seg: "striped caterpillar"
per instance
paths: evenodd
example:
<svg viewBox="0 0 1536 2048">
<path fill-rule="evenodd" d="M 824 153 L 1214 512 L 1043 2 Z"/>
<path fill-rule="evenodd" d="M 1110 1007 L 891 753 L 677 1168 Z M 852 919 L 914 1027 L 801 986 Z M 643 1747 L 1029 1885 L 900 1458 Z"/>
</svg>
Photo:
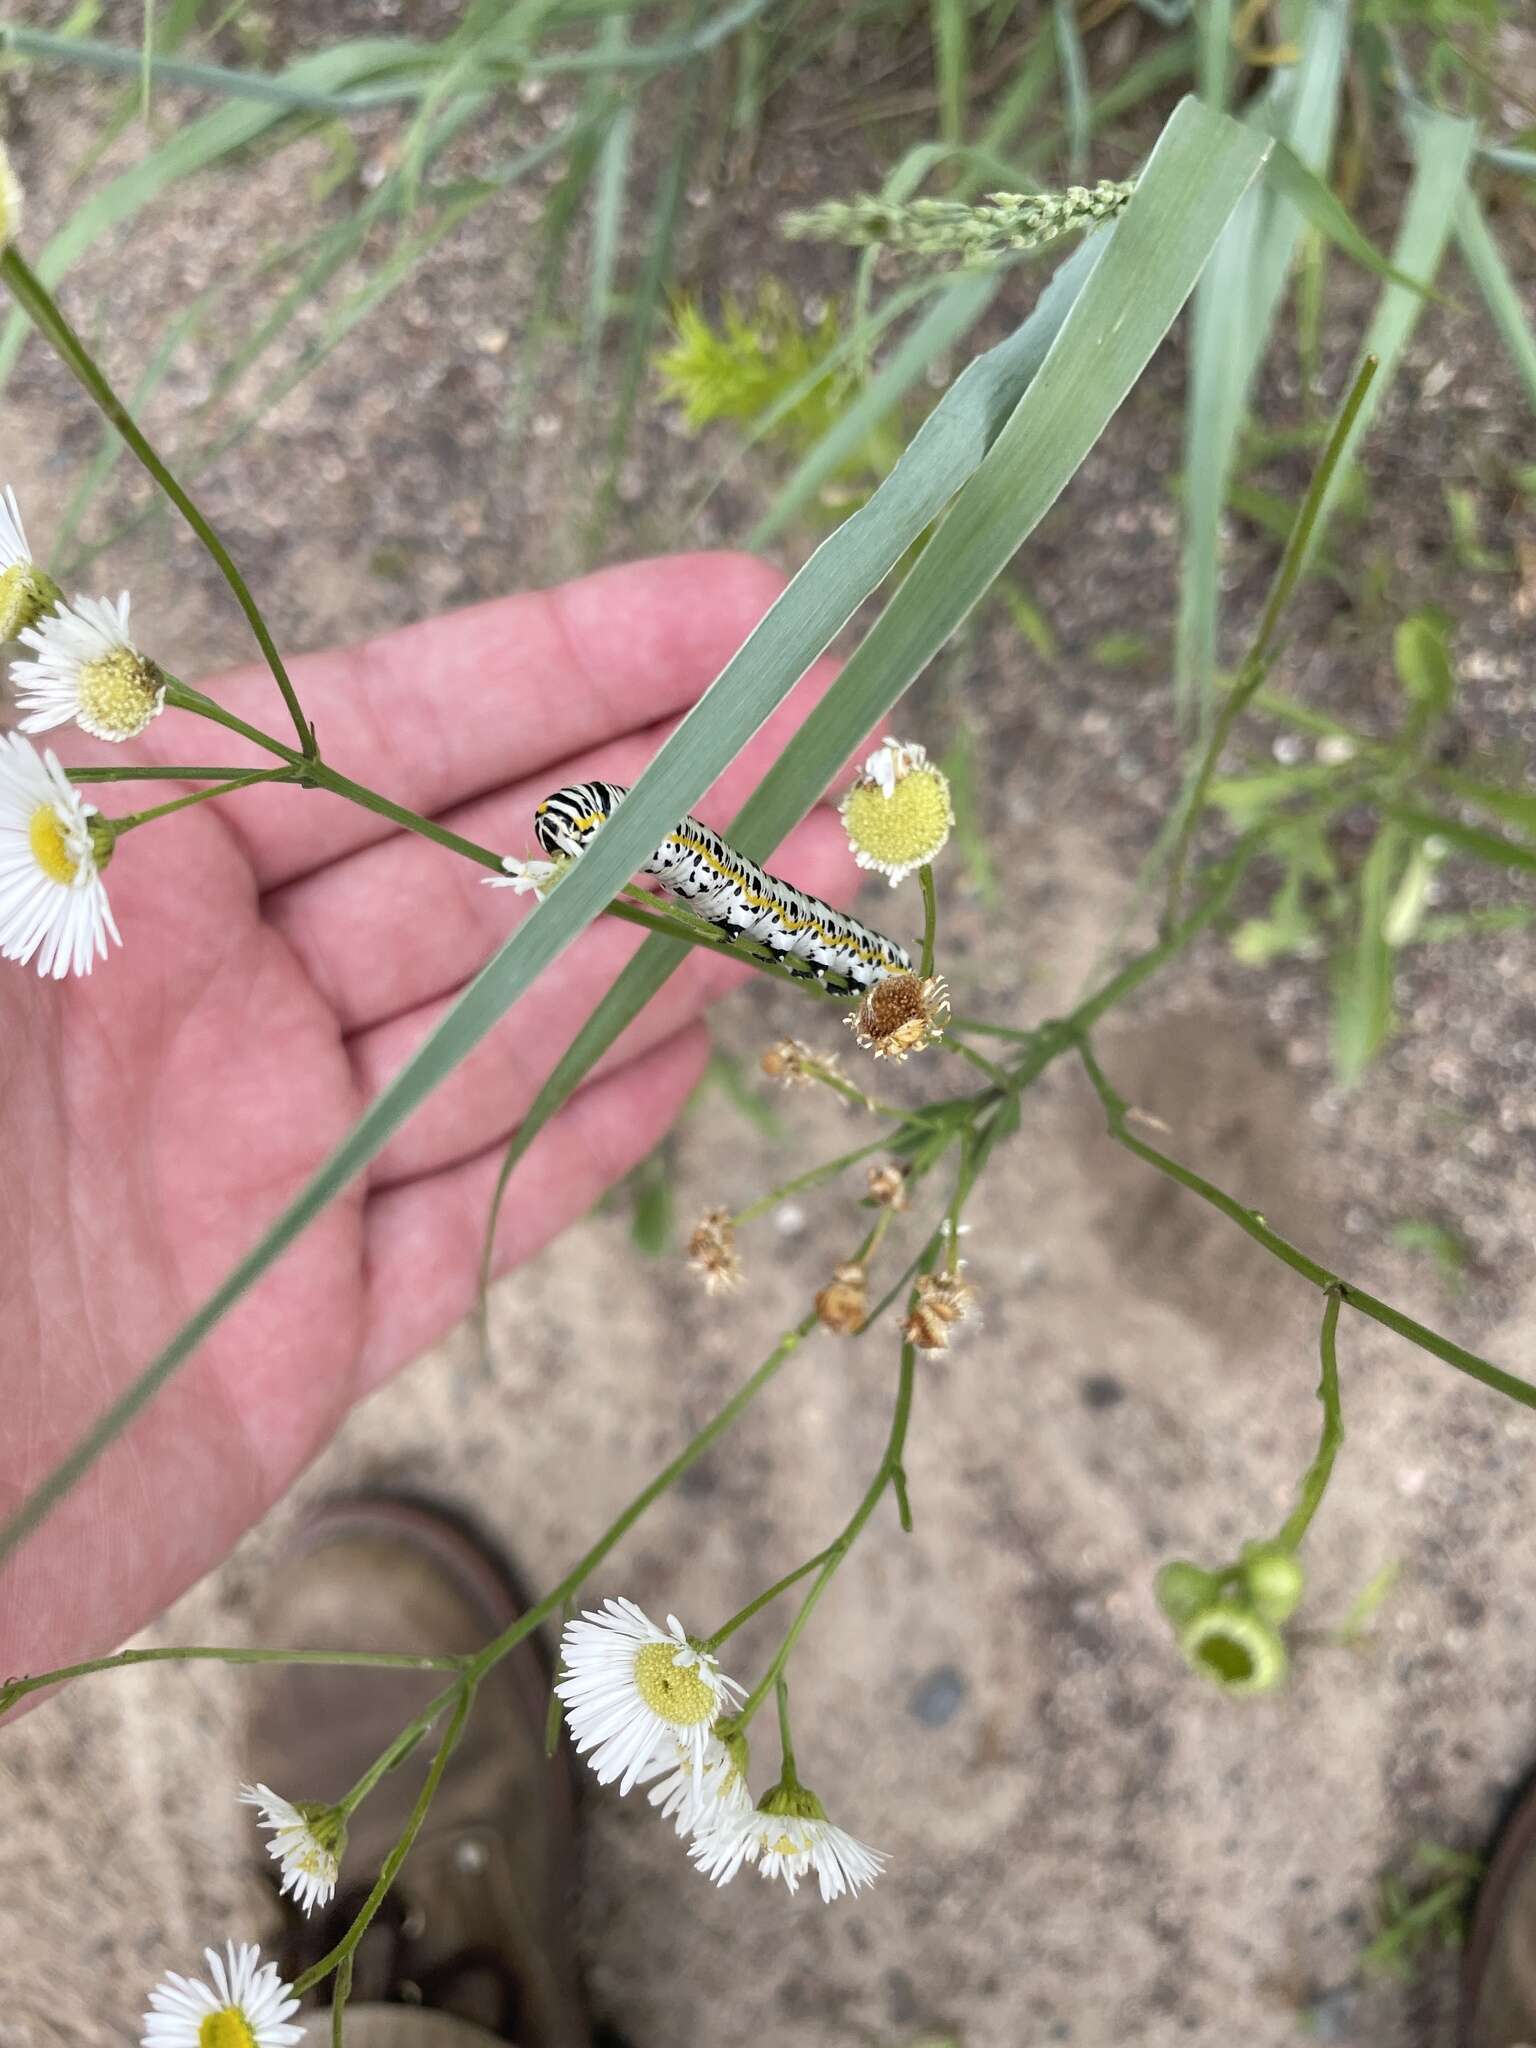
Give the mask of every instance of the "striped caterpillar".
<svg viewBox="0 0 1536 2048">
<path fill-rule="evenodd" d="M 845 995 L 911 969 L 909 953 L 890 939 L 764 870 L 691 815 L 667 836 L 641 871 L 658 879 L 665 889 L 737 943 L 753 941 L 767 948 L 789 971 L 816 978 L 831 991 Z M 547 855 L 577 857 L 625 797 L 628 788 L 610 782 L 594 781 L 563 787 L 538 804 L 534 829 Z"/>
</svg>

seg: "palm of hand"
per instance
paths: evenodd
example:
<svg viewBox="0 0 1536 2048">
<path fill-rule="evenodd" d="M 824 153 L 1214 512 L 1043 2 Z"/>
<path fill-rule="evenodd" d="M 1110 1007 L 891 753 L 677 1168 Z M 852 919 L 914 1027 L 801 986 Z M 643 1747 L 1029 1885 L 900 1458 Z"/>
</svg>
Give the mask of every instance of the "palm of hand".
<svg viewBox="0 0 1536 2048">
<path fill-rule="evenodd" d="M 271 787 L 145 827 L 123 839 L 107 879 L 125 944 L 87 980 L 46 984 L 11 967 L 0 976 L 0 1372 L 7 1412 L 0 1452 L 0 1514 L 17 1506 L 258 1239 L 520 914 L 467 864 L 327 795 Z M 0 1675 L 46 1668 L 119 1641 L 221 1557 L 327 1439 L 351 1404 L 469 1308 L 485 1215 L 503 1144 L 553 1061 L 638 941 L 628 929 L 605 925 L 564 956 L 352 1188 L 334 1203 L 252 1290 L 0 1574 Z M 296 678 L 335 765 L 486 844 L 523 848 L 536 795 L 576 773 L 632 777 L 751 625 L 774 585 L 761 566 L 722 556 L 612 571 L 550 597 L 514 599 L 300 666 Z M 701 956 L 680 972 L 538 1140 L 512 1187 L 496 1249 L 503 1266 L 535 1251 L 655 1143 L 697 1079 L 707 1045 L 696 1015 L 738 972 Z M 835 832 L 823 816 L 800 828 L 786 862 L 812 889 L 848 888 Z M 715 791 L 715 813 L 729 816 L 805 703 L 769 728 Z M 270 681 L 247 675 L 218 685 L 219 699 L 273 729 Z M 151 727 L 149 751 L 170 762 L 200 747 L 183 716 Z M 433 689 L 463 676 L 490 694 L 445 722 Z M 92 792 L 118 814 L 153 799 L 138 788 Z"/>
</svg>

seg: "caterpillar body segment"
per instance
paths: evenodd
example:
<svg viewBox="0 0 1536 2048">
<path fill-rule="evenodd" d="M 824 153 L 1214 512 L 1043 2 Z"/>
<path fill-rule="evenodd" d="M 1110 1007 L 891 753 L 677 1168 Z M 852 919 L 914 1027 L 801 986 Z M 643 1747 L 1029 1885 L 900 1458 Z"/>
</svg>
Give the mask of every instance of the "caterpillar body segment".
<svg viewBox="0 0 1536 2048">
<path fill-rule="evenodd" d="M 893 940 L 759 867 L 695 817 L 688 816 L 666 838 L 640 871 L 658 879 L 664 889 L 737 943 L 755 942 L 770 951 L 788 970 L 816 978 L 836 993 L 851 993 L 911 968 L 909 953 Z M 546 855 L 577 857 L 629 792 L 622 784 L 594 781 L 564 787 L 543 800 L 535 811 L 535 832 Z"/>
</svg>

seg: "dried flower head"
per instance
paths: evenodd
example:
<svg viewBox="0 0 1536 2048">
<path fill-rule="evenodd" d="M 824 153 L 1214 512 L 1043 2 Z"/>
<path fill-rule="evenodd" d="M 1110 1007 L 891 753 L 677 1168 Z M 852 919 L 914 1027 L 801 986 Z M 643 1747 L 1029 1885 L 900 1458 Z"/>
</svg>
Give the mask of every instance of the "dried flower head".
<svg viewBox="0 0 1536 2048">
<path fill-rule="evenodd" d="M 862 1329 L 868 1317 L 869 1308 L 866 1269 L 859 1262 L 847 1262 L 837 1267 L 829 1284 L 817 1293 L 815 1300 L 816 1313 L 823 1326 L 836 1335 L 853 1335 Z"/>
<path fill-rule="evenodd" d="M 951 1328 L 971 1315 L 977 1292 L 962 1276 L 963 1260 L 958 1267 L 945 1272 L 920 1275 L 916 1283 L 917 1299 L 903 1327 L 903 1338 L 920 1350 L 939 1351 L 948 1349 Z"/>
<path fill-rule="evenodd" d="M 866 993 L 857 1011 L 847 1015 L 843 1021 L 853 1030 L 860 1046 L 873 1052 L 874 1056 L 902 1060 L 942 1034 L 950 1006 L 947 984 L 941 976 L 922 978 L 908 970 L 875 983 Z"/>
<path fill-rule="evenodd" d="M 907 1178 L 909 1169 L 903 1162 L 890 1162 L 869 1167 L 867 1178 L 867 1197 L 874 1205 L 900 1213 L 908 1208 L 909 1202 Z"/>
<path fill-rule="evenodd" d="M 801 1041 L 785 1037 L 764 1051 L 760 1061 L 761 1070 L 768 1078 L 777 1080 L 785 1087 L 811 1084 L 816 1078 L 818 1069 L 824 1070 L 835 1063 L 833 1057 L 819 1058 Z"/>
<path fill-rule="evenodd" d="M 711 1295 L 731 1291 L 740 1283 L 742 1276 L 741 1262 L 735 1250 L 735 1234 L 730 1212 L 722 1208 L 706 1212 L 689 1239 L 687 1249 L 690 1264 L 703 1275 L 706 1292 Z"/>
<path fill-rule="evenodd" d="M 840 809 L 850 846 L 859 867 L 887 875 L 892 886 L 936 857 L 947 841 L 955 819 L 948 780 L 918 743 L 887 739 L 865 762 L 864 770 L 844 796 Z"/>
</svg>

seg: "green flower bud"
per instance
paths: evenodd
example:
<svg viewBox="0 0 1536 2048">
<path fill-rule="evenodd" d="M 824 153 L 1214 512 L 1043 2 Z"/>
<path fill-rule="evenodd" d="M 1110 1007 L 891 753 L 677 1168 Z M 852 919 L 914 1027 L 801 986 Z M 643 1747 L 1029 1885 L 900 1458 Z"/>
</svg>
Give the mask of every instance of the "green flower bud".
<svg viewBox="0 0 1536 2048">
<path fill-rule="evenodd" d="M 1292 1551 L 1276 1543 L 1251 1543 L 1244 1546 L 1242 1557 L 1242 1581 L 1255 1613 L 1265 1621 L 1278 1625 L 1289 1619 L 1299 1605 L 1305 1590 L 1305 1574 L 1301 1564 Z"/>
<path fill-rule="evenodd" d="M 1187 1560 L 1180 1559 L 1168 1562 L 1159 1569 L 1154 1582 L 1154 1591 L 1159 1607 L 1175 1628 L 1180 1628 L 1218 1600 L 1221 1582 L 1217 1575 Z"/>
<path fill-rule="evenodd" d="M 1181 1651 L 1193 1669 L 1228 1692 L 1245 1695 L 1271 1691 L 1284 1680 L 1288 1667 L 1284 1643 L 1276 1630 L 1245 1607 L 1226 1600 L 1204 1609 L 1181 1629 L 1178 1640 Z"/>
</svg>

